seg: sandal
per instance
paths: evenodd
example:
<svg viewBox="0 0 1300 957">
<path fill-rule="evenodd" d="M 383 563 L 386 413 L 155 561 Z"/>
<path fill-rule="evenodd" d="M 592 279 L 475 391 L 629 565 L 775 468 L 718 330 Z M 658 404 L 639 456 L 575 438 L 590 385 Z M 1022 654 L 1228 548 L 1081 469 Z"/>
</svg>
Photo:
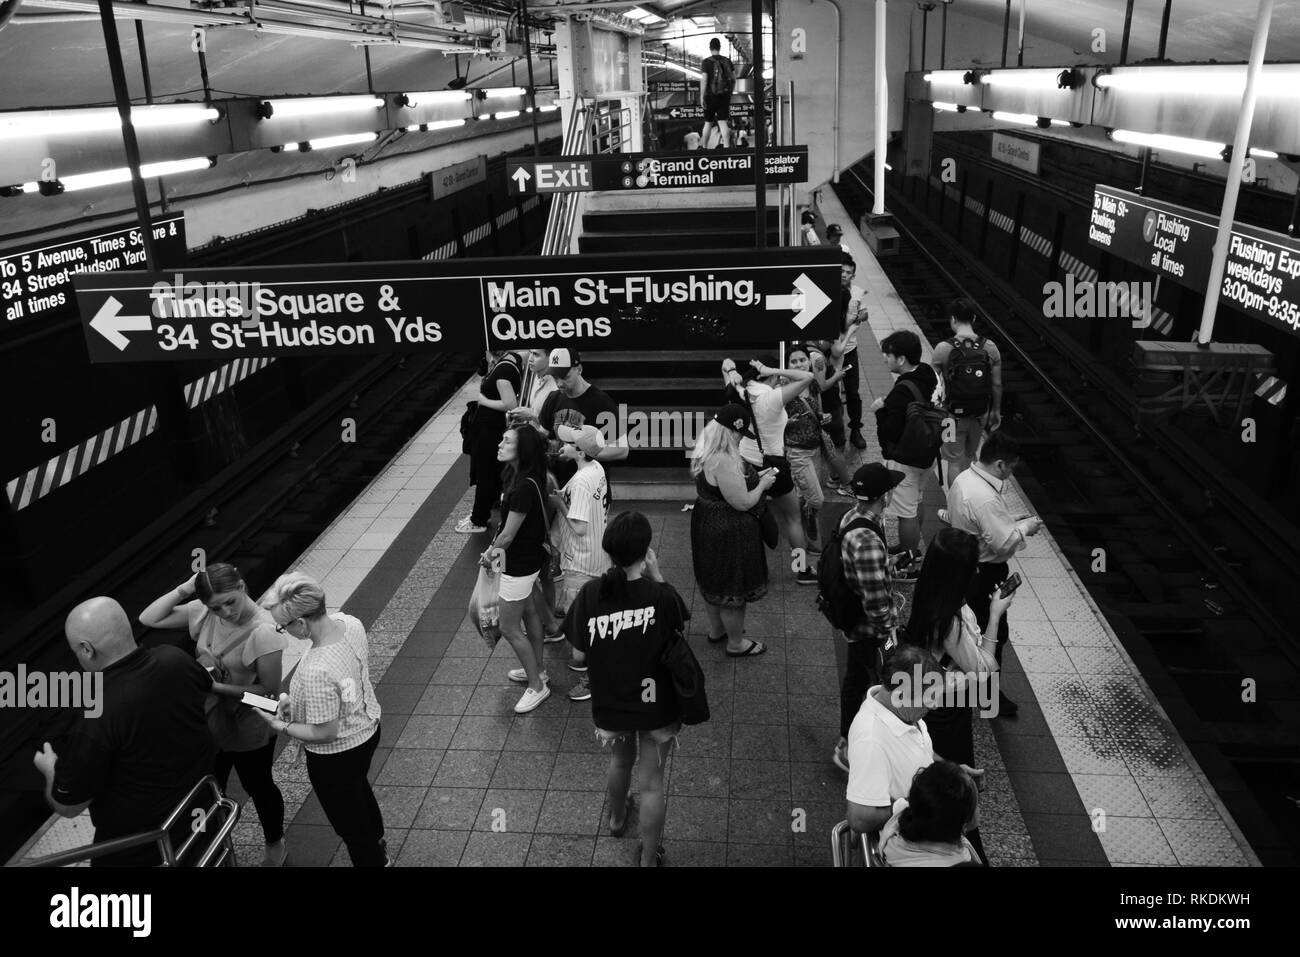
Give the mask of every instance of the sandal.
<svg viewBox="0 0 1300 957">
<path fill-rule="evenodd" d="M 761 655 L 767 650 L 765 645 L 759 641 L 749 639 L 749 646 L 742 651 L 726 651 L 726 656 L 735 658 Z"/>
<path fill-rule="evenodd" d="M 661 844 L 657 849 L 655 854 L 656 864 L 657 867 L 663 867 L 665 862 L 665 852 L 664 848 Z M 639 866 L 643 851 L 643 842 L 638 842 L 637 849 L 637 865 Z"/>
<path fill-rule="evenodd" d="M 707 637 L 707 641 L 711 644 L 717 644 L 725 642 L 729 640 L 728 634 L 725 632 L 717 637 Z"/>
<path fill-rule="evenodd" d="M 611 818 L 608 824 L 608 831 L 611 836 L 618 837 L 622 837 L 627 829 L 633 807 L 633 797 L 629 793 L 625 805 L 625 814 L 622 823 L 616 827 L 613 823 Z"/>
</svg>

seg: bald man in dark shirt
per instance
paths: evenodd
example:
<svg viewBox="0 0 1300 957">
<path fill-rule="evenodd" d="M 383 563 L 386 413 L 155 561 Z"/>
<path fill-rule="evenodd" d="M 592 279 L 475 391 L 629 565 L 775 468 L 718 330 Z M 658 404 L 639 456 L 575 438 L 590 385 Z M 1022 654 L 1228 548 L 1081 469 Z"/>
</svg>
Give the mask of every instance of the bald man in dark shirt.
<svg viewBox="0 0 1300 957">
<path fill-rule="evenodd" d="M 128 616 L 112 598 L 98 597 L 79 604 L 69 615 L 64 626 L 68 643 L 84 671 L 102 673 L 102 714 L 93 718 L 83 716 L 73 730 L 61 756 L 46 742 L 33 761 L 46 780 L 46 800 L 57 814 L 74 818 L 89 806 L 97 843 L 149 831 L 159 826 L 200 779 L 211 771 L 215 752 L 203 709 L 213 679 L 191 656 L 171 646 L 138 648 Z M 154 866 L 162 861 L 154 843 L 92 860 L 93 865 Z"/>
</svg>

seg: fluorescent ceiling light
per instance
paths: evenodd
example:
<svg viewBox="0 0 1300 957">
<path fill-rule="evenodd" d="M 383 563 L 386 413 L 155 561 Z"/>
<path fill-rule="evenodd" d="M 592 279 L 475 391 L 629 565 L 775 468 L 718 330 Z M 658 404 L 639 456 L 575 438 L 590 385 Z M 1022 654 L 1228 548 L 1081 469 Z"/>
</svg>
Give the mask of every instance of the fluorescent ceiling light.
<svg viewBox="0 0 1300 957">
<path fill-rule="evenodd" d="M 549 104 L 549 105 L 538 106 L 538 112 L 549 112 L 558 110 L 559 108 L 558 104 Z"/>
<path fill-rule="evenodd" d="M 263 114 L 264 118 L 271 117 L 283 118 L 298 117 L 376 110 L 383 106 L 383 100 L 377 97 L 367 96 L 343 96 L 339 97 L 309 97 L 298 99 L 265 100 L 263 108 L 269 107 L 271 112 Z"/>
<path fill-rule="evenodd" d="M 405 132 L 419 132 L 422 128 L 421 124 L 413 124 L 405 127 Z"/>
<path fill-rule="evenodd" d="M 492 114 L 481 114 L 476 117 L 476 121 L 488 121 L 493 119 Z"/>
<path fill-rule="evenodd" d="M 1277 152 L 1269 150 L 1253 147 L 1248 148 L 1248 154 L 1255 157 L 1272 159 L 1276 159 L 1280 156 Z"/>
<path fill-rule="evenodd" d="M 347 134 L 308 140 L 309 147 L 314 150 L 320 150 L 372 142 L 377 139 L 378 134 L 374 132 Z"/>
<path fill-rule="evenodd" d="M 959 112 L 957 104 L 945 102 L 936 101 L 931 104 L 935 110 L 947 112 Z"/>
<path fill-rule="evenodd" d="M 432 121 L 426 125 L 429 131 L 454 128 L 462 127 L 465 123 L 467 119 L 461 119 Z"/>
<path fill-rule="evenodd" d="M 461 90 L 457 91 L 443 91 L 409 92 L 404 94 L 408 108 L 438 104 L 462 102 L 469 100 L 472 96 L 468 91 Z"/>
<path fill-rule="evenodd" d="M 1095 82 L 1100 89 L 1158 94 L 1169 93 L 1183 93 L 1195 95 L 1226 95 L 1239 96 L 1244 92 L 1246 79 L 1245 67 L 1199 68 L 1161 67 L 1097 75 Z M 1259 95 L 1294 98 L 1300 97 L 1300 73 L 1285 65 L 1278 68 L 1263 67 L 1257 83 Z"/>
<path fill-rule="evenodd" d="M 60 177 L 59 182 L 66 192 L 122 183 L 130 181 L 131 173 L 129 166 L 98 172 Z M 208 156 L 189 159 L 141 165 L 140 170 L 141 178 L 149 178 L 172 175 L 211 168 L 215 163 Z M 23 192 L 34 192 L 39 186 L 34 183 L 24 183 Z"/>
<path fill-rule="evenodd" d="M 516 110 L 500 112 L 495 114 L 495 118 L 501 120 L 513 118 L 520 116 L 520 111 Z"/>
<path fill-rule="evenodd" d="M 1111 134 L 1113 141 L 1176 152 L 1212 159 L 1221 159 L 1227 144 L 1161 134 L 1153 134 L 1117 129 Z"/>
<path fill-rule="evenodd" d="M 706 29 L 716 29 L 718 25 L 717 18 L 710 16 L 704 16 L 698 17 L 692 16 L 688 18 L 695 28 Z"/>
<path fill-rule="evenodd" d="M 0 115 L 0 141 L 43 135 L 80 134 L 121 129 L 119 112 L 115 109 L 36 111 Z M 207 105 L 189 104 L 134 107 L 131 111 L 132 125 L 138 129 L 151 129 L 211 122 L 221 117 L 220 111 Z"/>
<path fill-rule="evenodd" d="M 624 11 L 624 15 L 631 19 L 644 24 L 653 24 L 666 22 L 665 18 L 652 12 L 634 6 Z"/>
<path fill-rule="evenodd" d="M 926 82 L 950 85 L 963 85 L 964 81 L 963 78 L 966 71 L 937 71 L 924 74 L 923 78 Z"/>
<path fill-rule="evenodd" d="M 994 120 L 1028 126 L 1037 126 L 1039 117 L 1033 115 L 1012 113 L 1001 111 L 995 111 L 992 115 Z M 1068 121 L 1051 119 L 1049 124 L 1062 127 L 1070 125 Z"/>
<path fill-rule="evenodd" d="M 519 96 L 526 95 L 527 89 L 520 87 L 509 87 L 507 88 L 499 88 L 487 89 L 483 91 L 484 95 L 488 98 L 515 96 Z"/>
<path fill-rule="evenodd" d="M 1027 89 L 1040 89 L 1059 90 L 1057 80 L 1062 70 L 1052 69 L 1050 70 L 1017 70 L 984 74 L 980 79 L 981 84 L 1006 88 Z M 1066 89 L 1059 92 L 1071 92 Z"/>
<path fill-rule="evenodd" d="M 657 65 L 659 68 L 672 70 L 683 74 L 695 79 L 702 79 L 703 74 L 698 71 L 691 69 L 680 64 L 667 59 Z M 652 68 L 656 66 L 655 64 L 649 64 Z"/>
</svg>

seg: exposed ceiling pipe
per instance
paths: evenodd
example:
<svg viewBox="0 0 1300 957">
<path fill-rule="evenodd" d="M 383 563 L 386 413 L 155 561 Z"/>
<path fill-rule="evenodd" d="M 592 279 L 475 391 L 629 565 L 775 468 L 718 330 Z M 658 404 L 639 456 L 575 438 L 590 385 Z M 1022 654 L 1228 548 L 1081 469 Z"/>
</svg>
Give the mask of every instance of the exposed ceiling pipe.
<svg viewBox="0 0 1300 957">
<path fill-rule="evenodd" d="M 372 16 L 355 12 L 345 0 L 257 0 L 253 0 L 253 8 L 272 9 L 303 17 L 361 24 L 381 24 L 386 26 L 395 23 L 404 28 L 454 38 L 473 39 L 475 34 L 444 26 L 398 20 L 394 17 Z M 235 11 L 247 10 L 248 4 L 243 0 L 221 0 L 221 2 L 201 4 L 202 9 L 229 9 Z M 489 41 L 489 37 L 479 35 L 478 39 Z"/>
<path fill-rule="evenodd" d="M 198 26 L 227 26 L 250 29 L 272 34 L 349 41 L 355 43 L 390 43 L 415 48 L 472 54 L 488 52 L 487 48 L 478 47 L 476 37 L 466 36 L 474 45 L 428 36 L 421 25 L 388 20 L 377 21 L 386 29 L 384 35 L 350 27 L 315 26 L 290 20 L 256 17 L 248 13 L 230 13 L 150 3 L 122 2 L 113 3 L 115 17 Z M 97 0 L 24 0 L 28 5 L 81 12 L 98 10 Z M 299 14 L 312 19 L 343 23 L 355 21 L 358 16 L 306 8 Z"/>
</svg>

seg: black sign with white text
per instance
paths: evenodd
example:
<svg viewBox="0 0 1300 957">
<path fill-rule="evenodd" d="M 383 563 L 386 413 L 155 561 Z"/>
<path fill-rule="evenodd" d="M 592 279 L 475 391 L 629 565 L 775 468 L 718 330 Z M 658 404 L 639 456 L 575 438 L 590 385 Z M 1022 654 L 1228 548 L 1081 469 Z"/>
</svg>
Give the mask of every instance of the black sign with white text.
<svg viewBox="0 0 1300 957">
<path fill-rule="evenodd" d="M 703 120 L 705 116 L 705 109 L 703 105 L 682 105 L 661 108 L 654 110 L 654 115 L 657 120 Z M 739 117 L 752 118 L 754 112 L 752 104 L 738 104 L 732 103 L 728 110 L 728 117 L 733 118 Z"/>
<path fill-rule="evenodd" d="M 65 318 L 75 313 L 72 276 L 87 272 L 95 273 L 116 272 L 142 268 L 145 259 L 143 239 L 138 225 L 103 228 L 94 232 L 59 240 L 37 247 L 0 253 L 0 318 L 5 328 L 37 319 Z M 174 213 L 153 220 L 153 238 L 156 252 L 164 261 L 175 263 L 185 260 L 186 246 L 183 213 Z"/>
<path fill-rule="evenodd" d="M 1184 286 L 1204 292 L 1219 224 L 1216 216 L 1099 184 L 1095 189 L 1089 229 L 1089 242 L 1116 256 L 1145 267 Z M 1300 239 L 1239 223 L 1233 224 L 1220 294 L 1224 302 L 1250 316 L 1280 326 L 1292 334 L 1300 335 Z"/>
<path fill-rule="evenodd" d="M 611 154 L 587 156 L 562 156 L 544 160 L 509 161 L 506 166 L 510 194 L 599 190 L 633 190 L 663 188 L 709 188 L 723 186 L 753 186 L 755 181 L 755 152 L 744 149 L 648 154 Z M 807 182 L 808 176 L 808 151 L 805 145 L 769 149 L 765 156 L 766 180 L 769 185 Z"/>
<path fill-rule="evenodd" d="M 668 342 L 684 348 L 756 347 L 795 337 L 833 338 L 838 328 L 839 250 L 829 247 L 808 248 L 424 262 L 208 269 L 142 274 L 111 274 L 77 277 L 76 290 L 92 362 L 172 361 L 187 359 L 453 351 L 571 345 L 577 348 L 617 349 L 662 348 Z"/>
</svg>

